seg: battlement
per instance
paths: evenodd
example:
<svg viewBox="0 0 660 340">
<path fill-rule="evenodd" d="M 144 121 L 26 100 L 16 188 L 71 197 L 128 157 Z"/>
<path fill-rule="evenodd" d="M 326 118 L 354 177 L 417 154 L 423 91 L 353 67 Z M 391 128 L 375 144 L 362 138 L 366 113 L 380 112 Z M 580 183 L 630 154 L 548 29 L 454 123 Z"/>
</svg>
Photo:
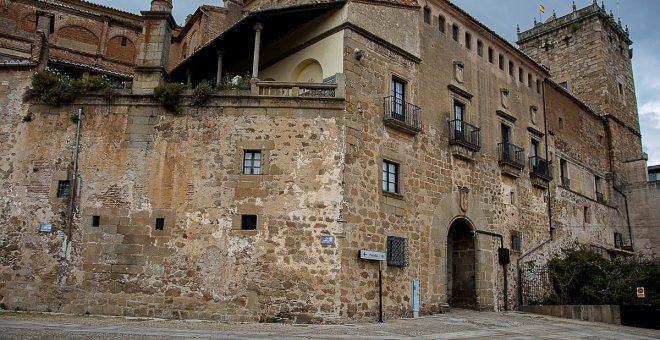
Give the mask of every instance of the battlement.
<svg viewBox="0 0 660 340">
<path fill-rule="evenodd" d="M 545 35 L 549 32 L 557 30 L 565 27 L 569 27 L 573 24 L 594 16 L 599 16 L 603 22 L 609 23 L 612 30 L 618 33 L 621 38 L 629 45 L 633 44 L 629 37 L 629 32 L 627 27 L 623 27 L 620 20 L 615 21 L 613 13 L 608 14 L 604 3 L 599 6 L 595 0 L 592 5 L 586 7 L 579 10 L 576 9 L 575 4 L 571 13 L 557 18 L 555 14 L 543 23 L 537 23 L 535 20 L 535 26 L 529 30 L 521 32 L 519 31 L 517 35 L 518 39 L 518 44 L 522 44 L 528 41 L 533 40 Z"/>
</svg>

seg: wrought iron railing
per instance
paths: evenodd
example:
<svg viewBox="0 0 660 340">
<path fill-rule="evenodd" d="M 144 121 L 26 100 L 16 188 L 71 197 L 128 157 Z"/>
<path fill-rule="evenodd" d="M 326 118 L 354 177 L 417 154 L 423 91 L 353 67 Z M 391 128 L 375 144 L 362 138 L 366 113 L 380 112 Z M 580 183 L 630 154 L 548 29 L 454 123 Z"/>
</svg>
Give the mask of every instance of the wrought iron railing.
<svg viewBox="0 0 660 340">
<path fill-rule="evenodd" d="M 562 176 L 561 179 L 561 185 L 565 188 L 570 188 L 570 179 L 567 177 Z"/>
<path fill-rule="evenodd" d="M 517 168 L 523 169 L 525 165 L 524 162 L 524 149 L 513 144 L 509 143 L 498 143 L 499 157 L 499 162 L 502 164 L 507 164 Z"/>
<path fill-rule="evenodd" d="M 421 108 L 393 96 L 384 97 L 385 119 L 392 119 L 403 123 L 416 129 L 420 129 L 419 119 Z"/>
<path fill-rule="evenodd" d="M 536 176 L 548 180 L 552 180 L 552 172 L 551 163 L 547 160 L 538 156 L 533 156 L 529 158 L 531 173 Z"/>
<path fill-rule="evenodd" d="M 452 145 L 456 144 L 461 145 L 475 151 L 479 150 L 481 146 L 480 143 L 480 128 L 465 122 L 462 120 L 453 120 L 449 122 L 449 143 Z"/>
</svg>

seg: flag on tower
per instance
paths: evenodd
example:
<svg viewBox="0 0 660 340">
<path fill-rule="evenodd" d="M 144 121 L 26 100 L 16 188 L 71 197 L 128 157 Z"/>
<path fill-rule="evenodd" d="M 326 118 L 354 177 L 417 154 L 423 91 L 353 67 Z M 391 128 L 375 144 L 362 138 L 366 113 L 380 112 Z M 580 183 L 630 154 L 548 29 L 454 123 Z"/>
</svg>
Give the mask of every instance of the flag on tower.
<svg viewBox="0 0 660 340">
<path fill-rule="evenodd" d="M 539 5 L 539 8 L 542 13 L 546 12 L 545 11 L 545 7 L 543 5 Z"/>
</svg>

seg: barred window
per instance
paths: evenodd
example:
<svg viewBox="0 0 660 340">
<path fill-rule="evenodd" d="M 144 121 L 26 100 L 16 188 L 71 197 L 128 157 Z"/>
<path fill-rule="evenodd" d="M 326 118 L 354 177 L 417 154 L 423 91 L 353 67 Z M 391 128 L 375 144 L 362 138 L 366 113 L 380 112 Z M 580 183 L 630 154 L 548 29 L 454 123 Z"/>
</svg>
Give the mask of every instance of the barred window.
<svg viewBox="0 0 660 340">
<path fill-rule="evenodd" d="M 511 234 L 511 247 L 512 251 L 516 252 L 520 252 L 521 250 L 521 245 L 522 241 L 521 240 L 521 236 L 520 232 L 516 231 L 512 231 Z"/>
<path fill-rule="evenodd" d="M 384 159 L 382 167 L 382 190 L 386 192 L 399 193 L 398 176 L 399 169 L 399 165 L 385 160 Z"/>
<path fill-rule="evenodd" d="M 261 173 L 261 151 L 244 151 L 243 170 L 243 174 L 250 174 L 257 175 Z"/>
<path fill-rule="evenodd" d="M 408 254 L 407 239 L 402 237 L 388 236 L 387 241 L 387 262 L 389 266 L 404 267 L 408 265 Z"/>
<path fill-rule="evenodd" d="M 70 194 L 70 181 L 68 180 L 61 180 L 59 181 L 58 182 L 57 193 L 57 197 L 60 198 L 68 198 Z"/>
</svg>

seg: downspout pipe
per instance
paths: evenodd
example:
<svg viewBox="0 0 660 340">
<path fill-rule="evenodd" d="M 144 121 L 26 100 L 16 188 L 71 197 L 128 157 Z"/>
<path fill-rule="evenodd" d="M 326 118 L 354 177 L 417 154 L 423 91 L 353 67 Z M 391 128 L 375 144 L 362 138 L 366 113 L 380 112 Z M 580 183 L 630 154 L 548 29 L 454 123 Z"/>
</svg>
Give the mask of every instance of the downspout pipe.
<svg viewBox="0 0 660 340">
<path fill-rule="evenodd" d="M 69 203 L 68 221 L 67 236 L 67 241 L 70 242 L 71 241 L 72 231 L 73 226 L 74 212 L 78 191 L 78 184 L 79 178 L 78 169 L 79 151 L 80 141 L 81 127 L 83 111 L 82 107 L 78 109 L 77 122 L 77 126 L 76 139 L 74 148 L 73 159 L 73 171 L 71 181 Z"/>
<path fill-rule="evenodd" d="M 509 259 L 507 258 L 504 262 L 499 256 L 499 250 L 498 253 L 498 257 L 499 261 L 502 265 L 503 269 L 504 291 L 503 290 L 504 300 L 504 310 L 508 312 L 508 279 L 507 266 Z M 500 240 L 500 249 L 504 249 L 503 235 L 487 231 L 478 230 L 474 230 L 474 234 L 481 234 L 499 238 Z"/>
</svg>

